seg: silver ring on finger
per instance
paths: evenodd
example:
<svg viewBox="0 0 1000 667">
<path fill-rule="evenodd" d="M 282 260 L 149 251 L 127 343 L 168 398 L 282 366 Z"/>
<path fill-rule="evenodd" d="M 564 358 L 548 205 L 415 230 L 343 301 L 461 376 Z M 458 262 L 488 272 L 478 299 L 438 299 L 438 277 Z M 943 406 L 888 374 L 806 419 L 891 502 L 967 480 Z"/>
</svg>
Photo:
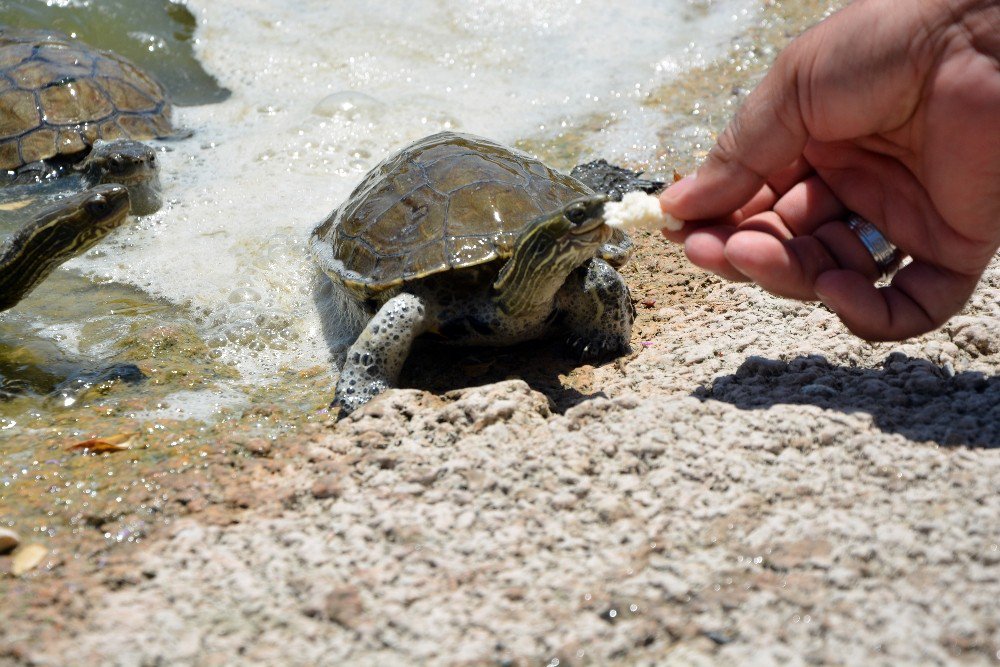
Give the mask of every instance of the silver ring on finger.
<svg viewBox="0 0 1000 667">
<path fill-rule="evenodd" d="M 848 228 L 856 235 L 869 253 L 881 274 L 880 279 L 886 279 L 891 277 L 898 267 L 902 258 L 902 253 L 879 231 L 877 227 L 856 213 L 850 213 L 846 220 Z"/>
</svg>

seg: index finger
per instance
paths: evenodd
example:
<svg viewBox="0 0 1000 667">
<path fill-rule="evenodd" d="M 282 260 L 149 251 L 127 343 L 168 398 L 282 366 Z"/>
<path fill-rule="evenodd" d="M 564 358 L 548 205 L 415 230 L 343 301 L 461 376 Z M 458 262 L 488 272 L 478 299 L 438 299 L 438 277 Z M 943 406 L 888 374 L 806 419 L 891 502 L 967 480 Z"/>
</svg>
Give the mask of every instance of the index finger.
<svg viewBox="0 0 1000 667">
<path fill-rule="evenodd" d="M 798 100 L 798 56 L 805 34 L 783 52 L 760 84 L 749 95 L 720 136 L 694 177 L 684 178 L 661 193 L 661 205 L 666 212 L 681 220 L 693 220 L 719 218 L 739 209 L 760 191 L 769 176 L 787 167 L 801 156 L 808 137 Z"/>
</svg>

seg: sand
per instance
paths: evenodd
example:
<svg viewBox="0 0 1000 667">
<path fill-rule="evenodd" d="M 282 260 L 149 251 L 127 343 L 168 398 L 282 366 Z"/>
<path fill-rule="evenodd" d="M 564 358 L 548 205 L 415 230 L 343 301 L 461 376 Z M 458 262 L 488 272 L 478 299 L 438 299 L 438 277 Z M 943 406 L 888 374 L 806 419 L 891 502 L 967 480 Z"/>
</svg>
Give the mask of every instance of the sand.
<svg viewBox="0 0 1000 667">
<path fill-rule="evenodd" d="M 909 343 L 869 345 L 854 338 L 823 308 L 772 298 L 753 286 L 725 284 L 692 268 L 661 239 L 646 235 L 626 275 L 639 305 L 631 356 L 603 366 L 582 368 L 536 347 L 490 360 L 428 351 L 417 355 L 412 373 L 436 390 L 395 389 L 341 423 L 315 422 L 295 435 L 270 441 L 239 440 L 205 495 L 187 493 L 187 510 L 102 568 L 60 565 L 21 580 L 6 593 L 36 598 L 5 624 L 3 664 L 445 664 L 995 664 L 1000 648 L 1000 496 L 1000 339 L 995 328 L 1000 267 L 993 266 L 966 311 L 939 331 Z M 481 380 L 463 378 L 483 359 L 488 369 Z"/>
<path fill-rule="evenodd" d="M 151 376 L 145 387 L 113 387 L 73 411 L 39 411 L 14 430 L 0 453 L 0 520 L 39 559 L 16 577 L 14 556 L 0 556 L 0 665 L 771 665 L 991 665 L 1000 662 L 1000 266 L 993 264 L 967 308 L 940 330 L 904 344 L 868 344 L 853 337 L 823 307 L 773 298 L 752 285 L 728 284 L 690 266 L 677 249 L 658 236 L 637 231 L 638 254 L 623 271 L 638 310 L 630 355 L 596 367 L 565 359 L 557 341 L 498 351 L 425 349 L 414 353 L 397 388 L 338 424 L 325 412 L 334 376 L 326 358 L 310 369 L 281 370 L 243 406 L 241 395 L 192 414 L 195 390 L 225 388 L 224 368 L 194 332 L 140 312 L 120 354 Z M 649 102 L 675 111 L 663 129 L 669 151 L 649 171 L 689 171 L 746 89 L 725 79 L 716 86 L 711 64 Z M 135 448 L 102 455 L 67 450 L 76 441 L 136 430 Z M 563 167 L 600 134 L 584 120 Z M 756 73 L 774 50 L 734 49 Z M 543 138 L 525 146 L 558 161 L 560 146 Z M 815 19 L 826 3 L 802 3 Z"/>
</svg>

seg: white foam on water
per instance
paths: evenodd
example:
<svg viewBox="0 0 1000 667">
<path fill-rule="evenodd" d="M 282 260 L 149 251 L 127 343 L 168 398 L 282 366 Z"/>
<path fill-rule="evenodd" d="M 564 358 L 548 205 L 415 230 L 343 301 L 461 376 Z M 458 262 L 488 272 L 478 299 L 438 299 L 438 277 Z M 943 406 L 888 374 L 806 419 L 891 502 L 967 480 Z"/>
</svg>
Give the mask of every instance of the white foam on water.
<svg viewBox="0 0 1000 667">
<path fill-rule="evenodd" d="M 264 380 L 282 366 L 303 367 L 328 359 L 312 294 L 313 267 L 306 248 L 310 229 L 342 201 L 367 170 L 395 148 L 442 128 L 478 133 L 507 143 L 563 126 L 592 113 L 619 118 L 618 130 L 606 133 L 591 156 L 649 158 L 655 149 L 656 115 L 640 105 L 646 92 L 666 79 L 720 55 L 728 41 L 752 20 L 758 3 L 747 0 L 636 0 L 615 5 L 595 0 L 457 0 L 369 3 L 323 0 L 187 0 L 199 20 L 197 52 L 205 67 L 234 93 L 222 104 L 175 110 L 175 123 L 194 131 L 192 138 L 166 143 L 162 161 L 165 207 L 112 236 L 103 251 L 74 261 L 78 269 L 137 286 L 177 304 L 227 362 L 235 364 L 247 379 Z"/>
</svg>

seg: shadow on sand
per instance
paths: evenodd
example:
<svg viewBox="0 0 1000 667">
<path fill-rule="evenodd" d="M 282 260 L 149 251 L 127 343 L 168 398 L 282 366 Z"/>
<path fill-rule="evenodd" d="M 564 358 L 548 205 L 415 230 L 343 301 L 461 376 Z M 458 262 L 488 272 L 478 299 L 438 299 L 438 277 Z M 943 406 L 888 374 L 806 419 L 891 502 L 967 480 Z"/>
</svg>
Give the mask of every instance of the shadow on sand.
<svg viewBox="0 0 1000 667">
<path fill-rule="evenodd" d="M 417 388 L 441 395 L 447 391 L 485 385 L 513 378 L 522 379 L 533 389 L 547 396 L 550 400 L 554 411 L 561 414 L 578 404 L 597 397 L 606 397 L 603 392 L 593 390 L 592 367 L 585 362 L 568 358 L 564 345 L 554 339 L 532 341 L 509 347 L 475 347 L 451 346 L 430 341 L 418 341 L 404 366 L 400 380 L 400 387 Z"/>
<path fill-rule="evenodd" d="M 533 389 L 547 396 L 551 401 L 553 410 L 560 414 L 580 403 L 598 397 L 607 397 L 603 392 L 593 391 L 592 366 L 580 360 L 570 358 L 565 346 L 556 337 L 534 340 L 507 347 L 481 347 L 448 345 L 435 341 L 431 336 L 417 338 L 403 367 L 398 387 L 426 390 L 439 395 L 449 391 L 485 385 L 514 378 L 523 380 Z M 320 313 L 323 336 L 336 364 L 342 364 L 344 350 L 351 344 L 365 317 L 360 313 L 352 315 L 355 309 L 321 272 L 317 271 L 314 279 L 313 300 Z M 593 363 L 615 363 L 612 358 Z"/>
<path fill-rule="evenodd" d="M 886 357 L 881 369 L 845 367 L 831 364 L 820 356 L 799 357 L 787 362 L 756 357 L 749 357 L 734 374 L 720 377 L 693 392 L 694 397 L 725 402 L 743 409 L 763 409 L 779 404 L 807 404 L 833 410 L 869 413 L 878 427 L 885 432 L 900 434 L 911 440 L 932 441 L 942 445 L 992 448 L 1000 446 L 1000 377 L 974 372 L 956 373 L 923 360 L 895 352 Z"/>
</svg>

